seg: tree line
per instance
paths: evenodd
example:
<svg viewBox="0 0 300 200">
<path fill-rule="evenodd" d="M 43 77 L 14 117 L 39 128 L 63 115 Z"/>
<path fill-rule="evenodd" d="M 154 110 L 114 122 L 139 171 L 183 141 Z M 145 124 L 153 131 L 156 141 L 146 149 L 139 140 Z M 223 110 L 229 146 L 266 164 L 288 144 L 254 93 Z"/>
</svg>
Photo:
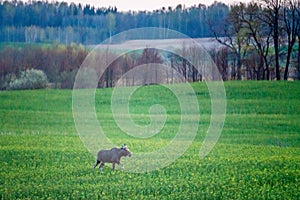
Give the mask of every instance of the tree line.
<svg viewBox="0 0 300 200">
<path fill-rule="evenodd" d="M 4 90 L 8 82 L 18 78 L 22 72 L 31 69 L 38 69 L 45 72 L 52 87 L 65 88 L 72 88 L 77 71 L 84 59 L 89 53 L 89 49 L 78 44 L 92 44 L 97 43 L 119 32 L 133 28 L 152 26 L 168 28 L 180 31 L 192 37 L 214 37 L 222 46 L 221 48 L 211 49 L 209 53 L 215 62 L 224 80 L 266 80 L 296 78 L 300 79 L 300 53 L 299 49 L 300 43 L 300 4 L 298 0 L 258 0 L 248 3 L 239 3 L 229 6 L 215 1 L 211 6 L 200 5 L 187 8 L 179 4 L 176 8 L 164 8 L 151 12 L 146 11 L 132 12 L 120 12 L 115 8 L 95 8 L 88 5 L 84 6 L 64 3 L 53 3 L 34 1 L 27 3 L 19 1 L 5 1 L 0 3 L 0 42 L 26 42 L 21 48 L 17 45 L 0 47 L 0 88 Z M 98 87 L 111 87 L 115 86 L 124 73 L 139 65 L 154 63 L 168 65 L 182 75 L 186 81 L 203 81 L 203 74 L 199 73 L 188 61 L 175 55 L 169 55 L 158 50 L 145 48 L 144 50 L 120 57 L 107 69 L 99 81 Z M 125 86 L 148 83 L 150 79 L 160 83 L 171 83 L 178 82 L 172 70 L 162 72 L 148 70 L 139 77 L 125 77 L 121 84 Z M 192 53 L 193 49 L 187 49 L 183 46 L 179 51 L 187 51 Z M 53 44 L 48 46 L 44 42 L 52 42 L 57 41 Z M 164 74 L 164 79 L 158 75 Z M 34 45 L 39 42 L 43 43 L 40 45 Z"/>
<path fill-rule="evenodd" d="M 153 48 L 143 48 L 118 57 L 118 55 L 112 51 L 104 52 L 97 52 L 97 68 L 84 68 L 86 81 L 97 74 L 98 87 L 101 88 L 120 86 L 128 86 L 145 85 L 155 83 L 167 84 L 185 82 L 191 82 L 202 81 L 202 75 L 200 71 L 195 69 L 195 67 L 185 59 L 173 53 L 167 52 Z M 72 89 L 77 74 L 84 60 L 91 51 L 83 46 L 73 45 L 66 45 L 58 44 L 49 46 L 28 44 L 21 46 L 5 46 L 0 49 L 0 90 L 12 89 L 13 88 L 19 89 L 21 87 L 11 87 L 22 82 L 24 88 L 32 83 L 30 79 L 38 79 L 35 74 L 39 75 L 40 71 L 44 72 L 47 80 L 49 84 L 45 85 L 43 80 L 43 85 L 52 88 Z M 99 71 L 103 70 L 99 67 L 104 61 L 100 58 L 108 56 L 116 58 L 107 68 L 100 77 Z M 137 73 L 130 73 L 124 76 L 127 72 L 134 71 L 135 67 L 144 65 L 146 67 Z M 154 66 L 160 64 L 170 66 L 163 69 Z M 185 47 L 181 51 L 186 54 L 189 52 Z M 25 76 L 29 74 L 31 74 L 28 79 Z M 41 86 L 40 82 L 35 85 Z M 26 88 L 30 90 L 35 88 Z M 33 69 L 39 71 L 31 71 Z"/>
<path fill-rule="evenodd" d="M 152 11 L 137 11 L 119 12 L 116 7 L 102 8 L 96 8 L 92 6 L 78 4 L 61 2 L 33 1 L 25 2 L 17 0 L 11 1 L 0 1 L 0 42 L 25 42 L 29 43 L 40 42 L 57 42 L 65 44 L 75 43 L 80 44 L 98 44 L 112 35 L 127 30 L 134 28 L 147 27 L 159 27 L 173 29 L 195 38 L 204 37 L 213 37 L 211 30 L 210 32 L 208 21 L 214 21 L 214 24 L 223 27 L 225 26 L 218 20 L 224 18 L 229 12 L 229 7 L 222 3 L 216 2 L 209 6 L 200 4 L 187 8 L 180 4 L 175 7 L 163 7 L 160 9 Z"/>
<path fill-rule="evenodd" d="M 300 79 L 300 53 L 299 49 L 300 43 L 300 4 L 299 0 L 257 0 L 247 4 L 243 3 L 239 3 L 231 6 L 230 11 L 226 17 L 222 19 L 223 23 L 227 25 L 224 27 L 215 26 L 212 21 L 211 28 L 217 41 L 224 45 L 224 49 L 214 53 L 219 58 L 215 59 L 222 71 L 231 70 L 231 78 L 241 80 L 242 76 L 247 79 L 266 80 L 275 79 L 279 80 L 283 79 L 286 80 L 291 77 Z"/>
<path fill-rule="evenodd" d="M 0 90 L 8 89 L 9 84 L 20 78 L 23 73 L 29 70 L 34 69 L 43 71 L 46 75 L 49 83 L 48 87 L 55 88 L 72 88 L 74 83 L 75 77 L 80 66 L 88 54 L 88 50 L 82 46 L 74 45 L 67 45 L 58 44 L 46 46 L 44 45 L 38 45 L 26 44 L 28 45 L 11 46 L 7 46 L 0 48 Z"/>
</svg>

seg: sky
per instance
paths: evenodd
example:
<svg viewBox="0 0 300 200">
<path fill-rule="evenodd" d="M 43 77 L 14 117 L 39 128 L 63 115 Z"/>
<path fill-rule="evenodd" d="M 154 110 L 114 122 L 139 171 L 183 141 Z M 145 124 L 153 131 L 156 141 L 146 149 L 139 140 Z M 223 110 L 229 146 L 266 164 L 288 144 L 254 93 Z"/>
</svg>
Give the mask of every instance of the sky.
<svg viewBox="0 0 300 200">
<path fill-rule="evenodd" d="M 206 5 L 210 5 L 216 0 L 204 0 L 206 1 L 200 0 L 62 0 L 60 1 L 70 2 L 68 3 L 73 2 L 76 4 L 80 3 L 84 5 L 88 4 L 97 7 L 103 7 L 116 6 L 119 12 L 120 11 L 142 11 L 146 10 L 151 11 L 164 7 L 168 8 L 170 6 L 174 8 L 179 4 L 185 5 L 186 7 L 190 7 L 194 5 L 204 4 Z M 231 4 L 235 2 L 237 2 L 237 0 L 217 0 L 223 2 L 226 4 Z M 248 2 L 251 0 L 240 0 L 240 1 L 244 2 Z"/>
</svg>

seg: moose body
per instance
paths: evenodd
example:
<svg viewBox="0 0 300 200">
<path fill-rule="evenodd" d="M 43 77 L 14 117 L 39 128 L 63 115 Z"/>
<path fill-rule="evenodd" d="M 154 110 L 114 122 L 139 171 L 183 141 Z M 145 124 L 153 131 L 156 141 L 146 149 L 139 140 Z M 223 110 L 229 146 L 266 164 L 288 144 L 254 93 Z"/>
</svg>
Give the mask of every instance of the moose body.
<svg viewBox="0 0 300 200">
<path fill-rule="evenodd" d="M 121 159 L 122 157 L 131 156 L 131 153 L 127 147 L 123 145 L 121 148 L 113 148 L 109 150 L 100 150 L 98 153 L 96 162 L 94 164 L 94 169 L 100 162 L 99 170 L 102 171 L 102 169 L 106 162 L 107 163 L 112 163 L 112 167 L 113 171 L 115 169 L 115 165 L 116 163 L 121 166 L 121 167 L 123 171 L 124 167 L 121 163 Z"/>
</svg>

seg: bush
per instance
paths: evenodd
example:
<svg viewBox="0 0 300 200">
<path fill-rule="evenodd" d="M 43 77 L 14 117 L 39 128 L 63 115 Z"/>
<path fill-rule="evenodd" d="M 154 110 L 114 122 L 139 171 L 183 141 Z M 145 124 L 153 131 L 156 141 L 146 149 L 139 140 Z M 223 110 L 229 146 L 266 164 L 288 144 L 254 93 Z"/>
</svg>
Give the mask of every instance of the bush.
<svg viewBox="0 0 300 200">
<path fill-rule="evenodd" d="M 65 89 L 72 89 L 73 87 L 73 86 L 77 72 L 77 70 L 72 70 L 74 71 L 66 72 L 68 71 L 61 72 L 59 79 L 60 77 L 60 88 Z"/>
<path fill-rule="evenodd" d="M 11 81 L 16 79 L 16 75 L 13 73 L 9 73 L 5 76 L 0 78 L 0 90 L 4 90 L 8 89 L 9 85 L 9 84 Z"/>
<path fill-rule="evenodd" d="M 46 88 L 47 83 L 48 83 L 46 74 L 43 71 L 34 69 L 28 69 L 30 70 L 23 71 L 20 73 L 20 77 L 10 81 L 10 82 L 7 87 L 8 90 L 16 90 L 35 89 L 39 89 Z"/>
</svg>

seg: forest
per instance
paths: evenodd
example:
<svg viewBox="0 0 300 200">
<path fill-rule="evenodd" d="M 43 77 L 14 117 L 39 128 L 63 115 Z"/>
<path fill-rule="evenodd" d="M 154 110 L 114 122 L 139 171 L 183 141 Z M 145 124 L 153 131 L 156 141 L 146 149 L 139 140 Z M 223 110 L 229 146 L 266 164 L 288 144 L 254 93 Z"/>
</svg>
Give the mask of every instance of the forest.
<svg viewBox="0 0 300 200">
<path fill-rule="evenodd" d="M 209 49 L 209 53 L 216 64 L 224 80 L 285 80 L 300 79 L 300 3 L 296 0 L 254 0 L 249 3 L 237 3 L 229 5 L 220 2 L 216 2 L 208 6 L 201 4 L 190 7 L 186 7 L 180 4 L 175 7 L 163 7 L 157 10 L 149 11 L 136 11 L 120 12 L 116 7 L 98 8 L 88 5 L 74 4 L 74 3 L 38 1 L 23 2 L 15 1 L 0 1 L 0 89 L 14 89 L 10 85 L 20 78 L 21 74 L 31 69 L 41 70 L 47 77 L 47 87 L 64 88 L 72 88 L 77 71 L 90 50 L 89 46 L 97 44 L 114 35 L 133 28 L 150 27 L 157 27 L 170 29 L 178 31 L 192 38 L 213 38 L 221 44 L 221 48 Z M 175 56 L 164 57 L 159 51 L 153 49 L 146 49 L 136 55 L 128 55 L 113 63 L 99 82 L 99 87 L 112 87 L 120 75 L 112 72 L 124 73 L 139 64 L 152 63 L 172 63 L 172 67 L 184 75 L 188 81 L 202 81 L 201 74 L 197 74 L 192 66 L 183 59 Z M 133 56 L 137 62 L 132 62 Z"/>
<path fill-rule="evenodd" d="M 174 8 L 170 7 L 166 8 L 164 7 L 159 10 L 151 11 L 139 11 L 119 12 L 116 7 L 102 8 L 96 8 L 89 5 L 74 4 L 74 3 L 69 4 L 62 2 L 49 3 L 45 1 L 32 1 L 28 3 L 20 1 L 5 1 L 0 3 L 0 42 L 25 42 L 29 43 L 36 42 L 57 42 L 65 44 L 76 43 L 85 44 L 98 44 L 113 34 L 116 34 L 129 29 L 145 27 L 161 27 L 176 30 L 194 38 L 205 37 L 211 37 L 214 35 L 210 32 L 208 21 L 213 21 L 217 26 L 222 26 L 222 19 L 229 14 L 229 7 L 223 3 L 217 2 L 210 6 L 206 6 L 201 4 L 188 8 L 186 8 L 180 4 Z"/>
</svg>

